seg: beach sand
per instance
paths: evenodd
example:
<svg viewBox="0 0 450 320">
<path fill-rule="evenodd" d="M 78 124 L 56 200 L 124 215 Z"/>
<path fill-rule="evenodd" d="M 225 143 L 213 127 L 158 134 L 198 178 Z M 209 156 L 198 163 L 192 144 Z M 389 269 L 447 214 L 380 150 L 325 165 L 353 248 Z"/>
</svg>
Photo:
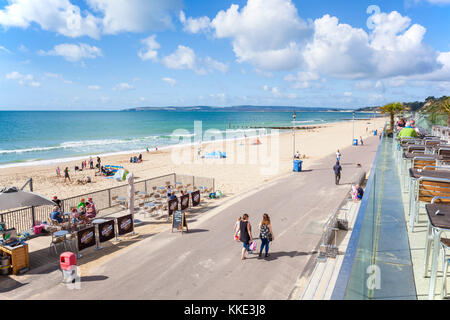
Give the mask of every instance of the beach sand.
<svg viewBox="0 0 450 320">
<path fill-rule="evenodd" d="M 136 181 L 173 173 L 184 175 L 215 178 L 215 188 L 228 196 L 236 195 L 273 180 L 292 171 L 293 143 L 293 135 L 291 131 L 270 137 L 260 137 L 262 145 L 255 145 L 256 138 L 250 138 L 228 142 L 216 142 L 204 143 L 200 152 L 204 153 L 219 150 L 227 152 L 227 159 L 198 159 L 198 145 L 193 146 L 169 148 L 148 153 L 143 151 L 143 163 L 137 164 L 131 164 L 128 159 L 136 153 L 107 156 L 102 157 L 102 165 L 121 165 L 134 174 Z M 36 165 L 6 168 L 0 169 L 0 188 L 7 186 L 15 186 L 20 188 L 29 178 L 33 178 L 34 191 L 48 197 L 56 195 L 61 199 L 86 193 L 118 186 L 126 183 L 94 175 L 96 170 L 74 171 L 74 165 L 81 166 L 81 160 L 49 165 Z M 307 130 L 297 130 L 295 151 L 299 151 L 301 155 L 306 155 L 303 164 L 303 169 L 307 170 L 309 165 L 322 158 L 348 146 L 352 143 L 353 131 L 353 121 L 347 121 L 322 125 L 318 128 Z M 374 129 L 381 130 L 387 118 L 378 118 L 369 120 L 358 120 L 354 122 L 355 138 L 364 138 L 373 134 Z M 62 170 L 67 166 L 70 170 L 72 183 L 65 183 L 63 177 L 56 177 L 56 169 L 58 165 Z M 81 179 L 86 176 L 91 177 L 92 183 L 81 185 L 76 183 L 76 179 Z M 342 154 L 342 162 L 352 162 Z M 334 163 L 329 163 L 330 172 Z M 182 156 L 184 161 L 180 163 Z"/>
</svg>

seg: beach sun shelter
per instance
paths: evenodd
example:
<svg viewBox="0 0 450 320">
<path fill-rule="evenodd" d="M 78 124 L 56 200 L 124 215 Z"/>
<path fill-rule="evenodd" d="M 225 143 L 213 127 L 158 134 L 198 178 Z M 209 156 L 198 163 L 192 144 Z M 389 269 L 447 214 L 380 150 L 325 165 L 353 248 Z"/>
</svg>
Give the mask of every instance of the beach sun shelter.
<svg viewBox="0 0 450 320">
<path fill-rule="evenodd" d="M 13 209 L 21 207 L 29 207 L 45 205 L 55 205 L 54 202 L 42 196 L 35 193 L 21 190 L 15 187 L 6 187 L 0 191 L 0 210 L 6 210 Z"/>
</svg>

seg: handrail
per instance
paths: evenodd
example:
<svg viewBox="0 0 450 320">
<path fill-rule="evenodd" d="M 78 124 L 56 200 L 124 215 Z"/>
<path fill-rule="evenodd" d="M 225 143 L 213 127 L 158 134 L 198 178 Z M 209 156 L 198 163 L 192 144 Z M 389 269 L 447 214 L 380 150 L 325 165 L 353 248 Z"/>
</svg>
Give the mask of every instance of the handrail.
<svg viewBox="0 0 450 320">
<path fill-rule="evenodd" d="M 425 170 L 427 168 L 432 168 L 439 169 L 437 168 L 446 169 L 450 170 L 450 166 L 424 166 L 423 169 Z"/>
<path fill-rule="evenodd" d="M 347 248 L 332 295 L 330 300 L 344 300 L 350 279 L 353 265 L 358 248 L 358 245 L 370 197 L 368 196 L 362 199 L 361 203 Z M 375 192 L 375 179 L 378 162 L 385 137 L 383 134 L 379 144 L 371 172 L 372 172 L 366 185 L 365 195 L 369 195 L 373 192 Z"/>
</svg>

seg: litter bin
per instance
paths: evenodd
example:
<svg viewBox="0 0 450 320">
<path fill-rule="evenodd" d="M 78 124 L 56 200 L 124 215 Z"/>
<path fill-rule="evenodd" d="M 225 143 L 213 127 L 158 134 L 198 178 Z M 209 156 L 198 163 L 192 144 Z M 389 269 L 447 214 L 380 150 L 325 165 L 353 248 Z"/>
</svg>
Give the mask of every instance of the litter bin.
<svg viewBox="0 0 450 320">
<path fill-rule="evenodd" d="M 63 279 L 62 281 L 65 283 L 72 283 L 77 277 L 77 262 L 75 254 L 71 252 L 65 252 L 60 255 L 60 266 L 62 271 Z"/>
<path fill-rule="evenodd" d="M 358 146 L 358 139 L 354 139 L 353 142 L 353 146 Z"/>
<path fill-rule="evenodd" d="M 294 160 L 293 163 L 293 171 L 296 172 L 301 172 L 302 170 L 302 160 Z"/>
<path fill-rule="evenodd" d="M 11 264 L 9 255 L 4 255 L 6 256 L 0 256 L 0 274 L 3 275 L 8 275 L 10 271 Z"/>
</svg>

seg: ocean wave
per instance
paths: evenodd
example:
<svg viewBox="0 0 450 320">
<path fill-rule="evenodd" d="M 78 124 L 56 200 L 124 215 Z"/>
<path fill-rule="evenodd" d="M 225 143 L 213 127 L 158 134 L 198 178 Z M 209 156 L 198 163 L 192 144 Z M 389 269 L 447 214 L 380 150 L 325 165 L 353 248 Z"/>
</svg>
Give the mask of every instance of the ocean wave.
<svg viewBox="0 0 450 320">
<path fill-rule="evenodd" d="M 144 142 L 151 142 L 148 140 L 156 140 L 158 136 L 150 136 L 142 138 L 122 139 L 112 139 L 90 140 L 72 141 L 64 142 L 56 146 L 38 147 L 26 148 L 22 149 L 4 150 L 0 150 L 0 154 L 14 154 L 27 153 L 47 151 L 63 149 L 81 149 L 91 147 L 109 145 L 136 144 Z"/>
</svg>

